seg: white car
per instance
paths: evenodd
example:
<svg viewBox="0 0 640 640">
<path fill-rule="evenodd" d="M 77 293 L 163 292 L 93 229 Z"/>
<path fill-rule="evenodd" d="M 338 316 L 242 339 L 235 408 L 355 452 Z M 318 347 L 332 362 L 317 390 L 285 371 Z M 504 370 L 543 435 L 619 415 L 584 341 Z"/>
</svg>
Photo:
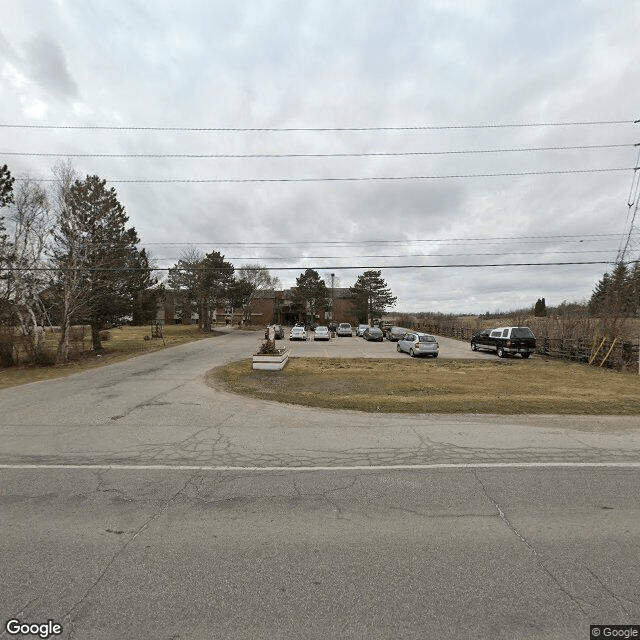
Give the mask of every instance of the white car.
<svg viewBox="0 0 640 640">
<path fill-rule="evenodd" d="M 330 332 L 326 326 L 317 326 L 314 331 L 314 341 L 319 340 L 330 340 Z"/>
<path fill-rule="evenodd" d="M 351 325 L 348 323 L 340 323 L 337 328 L 336 332 L 337 336 L 347 336 L 351 337 L 353 334 Z"/>
<path fill-rule="evenodd" d="M 359 324 L 356 331 L 356 335 L 359 336 L 363 336 L 364 332 L 369 326 L 368 324 Z"/>
<path fill-rule="evenodd" d="M 289 338 L 291 341 L 296 340 L 302 340 L 306 341 L 308 338 L 307 333 L 304 327 L 299 326 L 295 326 L 291 329 Z"/>
</svg>

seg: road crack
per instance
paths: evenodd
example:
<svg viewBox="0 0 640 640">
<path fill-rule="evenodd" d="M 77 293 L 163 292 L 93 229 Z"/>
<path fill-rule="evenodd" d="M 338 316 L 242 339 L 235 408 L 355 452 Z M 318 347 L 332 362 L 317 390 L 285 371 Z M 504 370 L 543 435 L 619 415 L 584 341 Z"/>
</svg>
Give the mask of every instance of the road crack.
<svg viewBox="0 0 640 640">
<path fill-rule="evenodd" d="M 69 640 L 73 638 L 73 620 L 72 615 L 76 610 L 80 608 L 85 601 L 103 579 L 109 570 L 114 564 L 124 553 L 127 549 L 143 532 L 147 530 L 151 523 L 161 516 L 169 507 L 187 488 L 196 478 L 199 474 L 199 471 L 189 477 L 180 489 L 159 509 L 148 518 L 134 533 L 115 553 L 107 563 L 102 571 L 94 581 L 87 589 L 80 599 L 76 601 L 64 615 L 62 619 L 63 623 L 68 620 L 68 634 Z"/>
<path fill-rule="evenodd" d="M 582 605 L 589 606 L 587 603 L 577 597 L 568 590 L 549 569 L 546 565 L 542 557 L 535 548 L 518 530 L 510 521 L 496 500 L 489 494 L 487 489 L 483 482 L 478 475 L 477 471 L 474 470 L 474 475 L 485 497 L 496 509 L 501 520 L 508 528 L 532 553 L 541 569 L 567 598 L 587 617 L 588 613 Z"/>
</svg>

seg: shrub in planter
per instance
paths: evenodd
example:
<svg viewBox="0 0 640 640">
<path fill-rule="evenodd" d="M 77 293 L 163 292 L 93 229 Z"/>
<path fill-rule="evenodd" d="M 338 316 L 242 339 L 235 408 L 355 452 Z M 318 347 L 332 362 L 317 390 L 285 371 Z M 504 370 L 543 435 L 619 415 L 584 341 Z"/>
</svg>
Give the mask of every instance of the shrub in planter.
<svg viewBox="0 0 640 640">
<path fill-rule="evenodd" d="M 276 355 L 281 353 L 280 349 L 276 348 L 275 340 L 271 340 L 267 339 L 261 345 L 257 353 L 263 355 L 269 355 L 271 354 Z"/>
</svg>

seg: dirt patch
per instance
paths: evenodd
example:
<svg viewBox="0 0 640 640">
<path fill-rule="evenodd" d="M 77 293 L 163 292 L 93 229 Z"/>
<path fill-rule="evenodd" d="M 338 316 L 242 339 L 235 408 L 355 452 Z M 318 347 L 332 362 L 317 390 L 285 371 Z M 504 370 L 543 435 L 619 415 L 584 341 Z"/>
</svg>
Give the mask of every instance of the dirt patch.
<svg viewBox="0 0 640 640">
<path fill-rule="evenodd" d="M 207 383 L 231 392 L 268 400 L 301 405 L 372 412 L 441 413 L 640 415 L 640 377 L 581 365 L 534 358 L 529 360 L 513 359 L 490 361 L 458 360 L 454 361 L 418 360 L 303 358 L 291 358 L 285 368 L 280 372 L 253 371 L 249 359 L 214 369 L 207 374 Z"/>
</svg>

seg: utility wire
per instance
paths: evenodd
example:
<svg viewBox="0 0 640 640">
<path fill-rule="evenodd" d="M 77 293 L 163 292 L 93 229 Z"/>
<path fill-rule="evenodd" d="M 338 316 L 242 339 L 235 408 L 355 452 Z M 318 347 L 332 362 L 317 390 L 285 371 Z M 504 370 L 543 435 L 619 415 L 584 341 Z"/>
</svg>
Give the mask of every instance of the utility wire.
<svg viewBox="0 0 640 640">
<path fill-rule="evenodd" d="M 435 243 L 439 244 L 457 242 L 489 242 L 493 244 L 497 241 L 557 240 L 563 242 L 582 241 L 583 238 L 596 238 L 587 242 L 603 240 L 608 237 L 619 237 L 619 233 L 603 233 L 601 234 L 576 234 L 532 236 L 484 237 L 412 239 L 379 240 L 339 241 L 319 241 L 289 242 L 280 241 L 260 242 L 241 242 L 237 241 L 231 242 L 144 242 L 146 246 L 154 245 L 161 246 L 194 246 L 198 245 L 228 247 L 232 246 L 255 247 L 288 246 L 326 245 L 350 247 L 361 245 L 379 244 L 383 245 L 423 243 Z"/>
<path fill-rule="evenodd" d="M 118 179 L 106 178 L 107 182 L 115 184 L 156 184 L 165 183 L 169 184 L 184 183 L 224 183 L 228 184 L 237 183 L 303 183 L 326 182 L 391 181 L 429 180 L 444 179 L 478 178 L 497 177 L 519 177 L 543 175 L 558 175 L 632 171 L 637 171 L 640 167 L 616 167 L 612 168 L 599 168 L 514 172 L 484 173 L 429 175 L 394 176 L 340 177 L 293 178 L 243 178 L 239 179 L 227 178 L 199 179 Z M 40 178 L 15 178 L 15 182 L 26 181 L 49 183 L 61 182 L 59 179 L 52 178 L 48 179 Z"/>
<path fill-rule="evenodd" d="M 552 151 L 624 148 L 640 146 L 638 143 L 621 143 L 619 144 L 579 145 L 513 148 L 449 150 L 434 151 L 384 152 L 321 153 L 252 154 L 184 154 L 174 153 L 170 154 L 150 153 L 133 154 L 129 153 L 116 154 L 45 152 L 28 152 L 0 151 L 0 156 L 45 157 L 102 158 L 152 158 L 156 159 L 171 158 L 196 159 L 258 159 L 281 158 L 330 158 L 353 157 L 389 157 L 428 156 L 474 154 L 484 154 Z"/>
<path fill-rule="evenodd" d="M 431 265 L 412 264 L 396 265 L 334 266 L 330 265 L 310 267 L 301 267 L 305 269 L 312 268 L 316 270 L 377 270 L 390 269 L 465 268 L 505 267 L 524 266 L 553 266 L 576 265 L 603 265 L 611 264 L 611 261 L 569 261 L 571 262 L 517 263 L 461 264 Z M 55 268 L 51 267 L 33 268 L 19 268 L 7 267 L 5 271 L 70 272 L 78 271 L 91 272 L 118 272 L 141 271 L 174 271 L 207 272 L 223 271 L 226 269 L 213 267 L 201 268 L 197 267 L 181 269 L 167 268 L 126 267 L 110 268 Z M 300 266 L 293 267 L 270 267 L 269 271 L 282 271 L 301 270 Z"/>
<path fill-rule="evenodd" d="M 477 129 L 536 127 L 585 126 L 631 124 L 640 122 L 636 120 L 601 120 L 597 121 L 582 121 L 527 123 L 493 123 L 461 125 L 388 126 L 370 127 L 255 127 L 204 127 L 138 126 L 82 125 L 24 124 L 0 124 L 0 128 L 66 130 L 103 130 L 126 131 L 223 132 L 358 132 L 440 130 Z"/>
<path fill-rule="evenodd" d="M 452 253 L 424 254 L 396 254 L 382 255 L 378 254 L 372 255 L 345 256 L 333 255 L 304 256 L 254 257 L 239 257 L 225 256 L 225 260 L 242 261 L 240 260 L 275 261 L 307 260 L 310 259 L 343 259 L 347 257 L 358 258 L 394 258 L 425 257 L 423 258 L 464 256 L 468 257 L 475 256 L 495 256 L 495 252 L 491 253 Z M 584 250 L 580 251 L 510 252 L 501 252 L 502 256 L 511 255 L 536 255 L 540 256 L 545 255 L 597 253 L 605 253 L 610 254 L 611 250 Z M 180 257 L 153 257 L 153 260 L 162 261 L 179 261 Z"/>
</svg>

